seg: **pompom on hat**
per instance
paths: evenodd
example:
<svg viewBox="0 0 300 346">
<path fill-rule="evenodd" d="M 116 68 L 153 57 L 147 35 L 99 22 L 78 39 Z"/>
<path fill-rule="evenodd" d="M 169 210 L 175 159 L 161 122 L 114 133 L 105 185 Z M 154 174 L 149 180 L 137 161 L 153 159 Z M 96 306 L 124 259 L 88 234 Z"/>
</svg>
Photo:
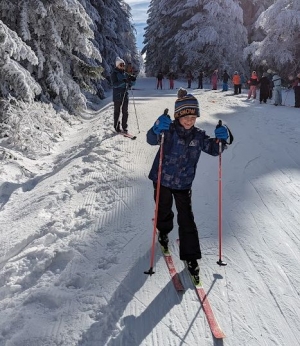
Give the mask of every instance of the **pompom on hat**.
<svg viewBox="0 0 300 346">
<path fill-rule="evenodd" d="M 175 103 L 175 110 L 174 115 L 175 119 L 176 119 L 187 116 L 193 116 L 200 117 L 199 104 L 197 99 L 191 94 L 184 93 L 185 89 L 179 89 L 178 93 L 178 98 Z M 180 90 L 183 90 L 181 94 L 182 94 L 182 97 L 179 93 Z"/>
<path fill-rule="evenodd" d="M 182 98 L 187 95 L 187 90 L 181 87 L 181 89 L 180 87 L 177 93 L 177 97 L 178 99 Z"/>
<path fill-rule="evenodd" d="M 118 67 L 122 62 L 125 66 L 125 61 L 119 57 L 117 57 L 116 60 L 115 65 L 116 63 L 116 67 Z"/>
</svg>

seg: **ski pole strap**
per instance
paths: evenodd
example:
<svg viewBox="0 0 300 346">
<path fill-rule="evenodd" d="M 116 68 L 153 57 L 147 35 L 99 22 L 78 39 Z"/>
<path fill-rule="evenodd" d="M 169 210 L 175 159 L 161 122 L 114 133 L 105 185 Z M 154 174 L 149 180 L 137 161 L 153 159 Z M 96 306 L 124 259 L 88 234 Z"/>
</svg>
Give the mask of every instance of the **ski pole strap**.
<svg viewBox="0 0 300 346">
<path fill-rule="evenodd" d="M 232 134 L 232 133 L 228 127 L 229 126 L 223 125 L 224 126 L 227 128 L 229 136 L 229 141 L 227 141 L 225 142 L 229 145 L 232 144 L 232 143 L 234 139 L 233 135 Z"/>
</svg>

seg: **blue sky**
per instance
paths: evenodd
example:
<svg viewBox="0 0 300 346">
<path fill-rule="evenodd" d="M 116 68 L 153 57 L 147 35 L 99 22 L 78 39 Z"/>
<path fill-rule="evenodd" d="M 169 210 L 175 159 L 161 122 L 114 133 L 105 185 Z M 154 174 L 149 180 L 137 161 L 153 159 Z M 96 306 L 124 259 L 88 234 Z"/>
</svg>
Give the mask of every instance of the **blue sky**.
<svg viewBox="0 0 300 346">
<path fill-rule="evenodd" d="M 143 47 L 143 40 L 144 28 L 146 25 L 146 23 L 148 16 L 147 12 L 149 4 L 150 4 L 150 0 L 127 0 L 126 2 L 130 5 L 131 9 L 132 19 L 134 24 L 137 31 L 136 40 L 137 38 L 137 46 L 140 51 Z"/>
</svg>

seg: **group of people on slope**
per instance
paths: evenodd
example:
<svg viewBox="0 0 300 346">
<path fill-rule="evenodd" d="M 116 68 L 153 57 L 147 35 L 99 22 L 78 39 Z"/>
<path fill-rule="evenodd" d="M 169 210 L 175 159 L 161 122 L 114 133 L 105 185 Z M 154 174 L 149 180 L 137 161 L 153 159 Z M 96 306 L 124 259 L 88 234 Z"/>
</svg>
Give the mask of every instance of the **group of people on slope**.
<svg viewBox="0 0 300 346">
<path fill-rule="evenodd" d="M 282 83 L 283 81 L 281 77 L 277 72 L 273 72 L 273 76 L 271 70 L 267 70 L 269 71 L 263 73 L 262 77 L 259 79 L 257 75 L 256 71 L 253 71 L 251 77 L 248 82 L 249 84 L 248 100 L 252 96 L 255 100 L 256 96 L 256 91 L 259 86 L 260 92 L 260 103 L 266 103 L 268 99 L 274 98 L 274 105 L 277 106 L 282 105 Z M 291 77 L 291 82 L 288 88 L 289 89 L 293 88 L 295 96 L 295 103 L 294 107 L 300 108 L 300 73 L 294 78 Z"/>
<path fill-rule="evenodd" d="M 247 98 L 248 100 L 252 97 L 256 100 L 257 92 L 258 87 L 260 91 L 259 95 L 259 99 L 260 103 L 266 103 L 268 99 L 274 98 L 274 106 L 282 105 L 282 79 L 280 75 L 276 72 L 272 73 L 271 69 L 266 72 L 264 72 L 261 78 L 259 78 L 256 71 L 252 71 L 251 77 L 247 80 L 243 73 L 239 74 L 236 70 L 231 80 L 234 88 L 234 94 L 241 94 L 241 89 L 246 83 L 249 89 Z M 295 95 L 295 107 L 300 109 L 300 72 L 295 79 L 291 83 L 289 87 L 294 89 Z M 228 91 L 228 84 L 230 80 L 230 76 L 225 69 L 222 78 L 222 91 Z M 218 74 L 218 70 L 215 70 L 212 75 L 211 80 L 212 86 L 212 90 L 217 90 L 217 84 L 219 79 Z"/>
<path fill-rule="evenodd" d="M 164 75 L 160 69 L 156 76 L 157 83 L 156 85 L 156 89 L 163 89 L 163 83 Z M 174 89 L 174 82 L 176 78 L 175 74 L 171 69 L 167 75 L 168 80 L 169 78 L 169 89 Z"/>
<path fill-rule="evenodd" d="M 156 87 L 158 89 L 163 89 L 163 83 L 164 75 L 161 70 L 157 73 L 156 78 L 157 82 Z M 169 89 L 174 89 L 174 82 L 176 78 L 175 74 L 171 69 L 170 71 L 166 77 L 169 81 Z M 187 87 L 188 89 L 192 87 L 192 81 L 194 80 L 194 76 L 190 70 L 186 73 Z M 198 83 L 198 89 L 203 89 L 203 85 L 204 73 L 201 69 L 197 77 Z"/>
<path fill-rule="evenodd" d="M 274 106 L 282 105 L 282 80 L 280 76 L 276 73 L 273 74 L 273 76 L 269 75 L 265 71 L 260 79 L 259 79 L 257 75 L 256 71 L 253 71 L 249 80 L 248 79 L 249 88 L 248 95 L 247 99 L 249 100 L 252 96 L 255 100 L 258 86 L 260 89 L 260 103 L 264 102 L 265 103 L 274 96 Z"/>
</svg>

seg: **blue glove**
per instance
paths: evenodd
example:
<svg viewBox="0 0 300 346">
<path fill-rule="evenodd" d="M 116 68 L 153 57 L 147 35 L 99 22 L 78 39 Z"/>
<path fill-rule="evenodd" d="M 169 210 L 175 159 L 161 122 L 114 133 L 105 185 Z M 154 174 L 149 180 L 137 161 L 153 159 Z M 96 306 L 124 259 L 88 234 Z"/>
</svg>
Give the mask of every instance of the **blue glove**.
<svg viewBox="0 0 300 346">
<path fill-rule="evenodd" d="M 154 125 L 152 129 L 154 133 L 158 135 L 162 132 L 168 130 L 171 123 L 172 122 L 168 115 L 161 115 L 157 120 Z"/>
<path fill-rule="evenodd" d="M 215 136 L 217 139 L 221 139 L 222 140 L 227 141 L 228 137 L 229 137 L 227 128 L 226 127 L 222 125 L 218 125 L 215 130 Z"/>
</svg>

